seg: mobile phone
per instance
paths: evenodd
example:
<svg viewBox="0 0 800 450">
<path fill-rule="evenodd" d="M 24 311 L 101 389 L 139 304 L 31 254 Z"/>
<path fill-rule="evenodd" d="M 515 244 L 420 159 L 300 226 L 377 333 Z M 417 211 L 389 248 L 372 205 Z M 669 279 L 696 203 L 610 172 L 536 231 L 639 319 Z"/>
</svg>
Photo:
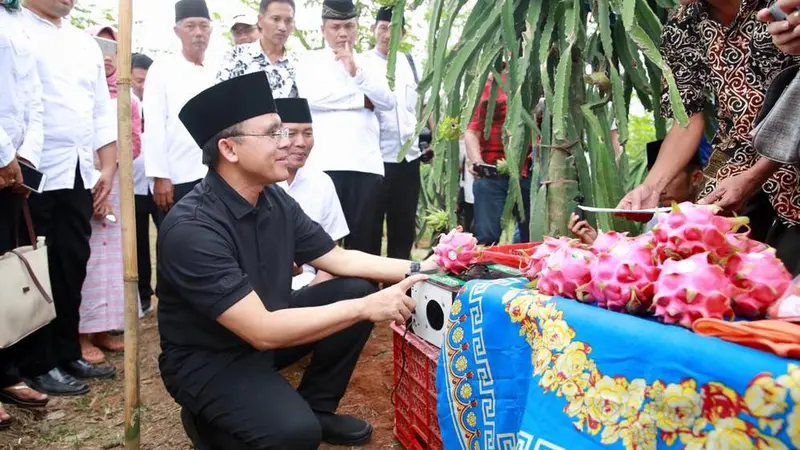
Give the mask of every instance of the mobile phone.
<svg viewBox="0 0 800 450">
<path fill-rule="evenodd" d="M 578 221 L 582 221 L 585 220 L 585 210 L 580 207 L 583 203 L 585 199 L 583 196 L 578 196 L 573 199 L 577 202 L 576 209 L 575 207 L 574 214 L 578 217 Z"/>
<path fill-rule="evenodd" d="M 117 44 L 115 41 L 99 37 L 94 37 L 100 47 L 103 56 L 115 57 L 117 53 Z"/>
<path fill-rule="evenodd" d="M 477 173 L 479 177 L 484 178 L 494 178 L 499 175 L 498 171 L 497 166 L 493 165 L 483 164 L 473 164 L 473 170 Z"/>
<path fill-rule="evenodd" d="M 23 178 L 22 182 L 22 186 L 36 193 L 42 193 L 44 188 L 47 177 L 46 175 L 23 161 L 19 161 L 20 166 Z"/>
</svg>

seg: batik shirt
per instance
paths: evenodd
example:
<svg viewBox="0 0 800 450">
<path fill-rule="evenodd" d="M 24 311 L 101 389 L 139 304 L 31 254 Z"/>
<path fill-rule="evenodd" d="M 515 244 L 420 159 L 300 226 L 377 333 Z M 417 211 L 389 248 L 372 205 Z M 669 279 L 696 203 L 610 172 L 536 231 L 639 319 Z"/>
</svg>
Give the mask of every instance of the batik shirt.
<svg viewBox="0 0 800 450">
<path fill-rule="evenodd" d="M 765 99 L 765 94 L 770 82 L 781 70 L 800 62 L 800 58 L 788 56 L 775 47 L 767 30 L 767 25 L 756 18 L 757 12 L 770 4 L 770 0 L 743 0 L 738 15 L 728 28 L 711 17 L 705 2 L 701 0 L 674 10 L 662 34 L 661 50 L 664 60 L 674 73 L 682 101 L 689 116 L 703 111 L 708 100 L 713 99 L 717 106 L 717 119 L 719 128 L 712 142 L 712 154 L 704 170 L 708 181 L 700 196 L 707 196 L 719 181 L 740 173 L 753 166 L 758 156 L 752 145 L 751 132 Z M 783 223 L 800 225 L 800 173 L 797 167 L 787 165 L 780 168 L 762 187 Z M 661 105 L 662 115 L 667 118 L 674 118 L 667 90 L 663 89 Z"/>
<path fill-rule="evenodd" d="M 216 82 L 218 83 L 247 74 L 262 71 L 267 75 L 274 98 L 298 98 L 298 90 L 296 84 L 296 74 L 297 56 L 287 50 L 278 61 L 272 63 L 262 49 L 260 41 L 236 46 L 227 52 L 221 67 L 217 75 Z"/>
</svg>

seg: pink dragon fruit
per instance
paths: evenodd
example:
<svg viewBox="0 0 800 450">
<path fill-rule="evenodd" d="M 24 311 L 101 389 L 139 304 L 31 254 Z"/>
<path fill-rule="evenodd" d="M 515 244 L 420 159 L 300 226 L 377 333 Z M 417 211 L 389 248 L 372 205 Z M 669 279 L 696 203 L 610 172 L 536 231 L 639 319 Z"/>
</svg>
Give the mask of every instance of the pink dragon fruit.
<svg viewBox="0 0 800 450">
<path fill-rule="evenodd" d="M 585 301 L 590 301 L 587 291 L 591 286 L 591 273 L 590 269 L 591 263 L 594 258 L 594 254 L 577 241 L 571 241 L 556 250 L 546 258 L 544 266 L 541 271 L 537 289 L 543 294 L 553 296 L 560 296 Z"/>
<path fill-rule="evenodd" d="M 619 241 L 627 238 L 628 233 L 621 233 L 614 231 L 604 232 L 599 230 L 597 237 L 590 247 L 590 250 L 597 255 L 608 251 Z"/>
<path fill-rule="evenodd" d="M 731 257 L 725 266 L 726 273 L 737 290 L 734 300 L 734 310 L 738 316 L 749 318 L 763 318 L 768 310 L 783 294 L 789 287 L 792 277 L 781 261 L 776 257 L 774 248 L 763 252 L 737 254 Z"/>
<path fill-rule="evenodd" d="M 738 252 L 752 253 L 765 251 L 771 248 L 767 245 L 753 239 L 748 236 L 749 233 L 745 232 L 746 233 L 729 233 L 726 237 L 731 246 Z"/>
<path fill-rule="evenodd" d="M 712 206 L 704 206 L 700 207 L 687 202 L 679 205 L 673 204 L 672 213 L 658 215 L 658 224 L 654 226 L 652 231 L 656 239 L 656 248 L 657 258 L 662 262 L 668 259 L 683 259 L 701 253 L 710 252 L 714 262 L 721 262 L 735 253 L 738 249 L 732 245 L 727 236 L 749 222 L 748 217 L 741 217 L 729 218 L 717 215 L 720 209 Z"/>
<path fill-rule="evenodd" d="M 635 314 L 643 314 L 650 309 L 655 292 L 655 283 L 658 278 L 660 270 L 654 259 L 652 249 L 652 236 L 645 235 L 639 238 L 633 239 L 625 238 L 620 240 L 607 252 L 600 253 L 591 265 L 592 285 L 590 289 L 591 297 L 598 301 L 598 306 L 614 311 Z"/>
<path fill-rule="evenodd" d="M 702 318 L 711 318 L 732 320 L 734 316 L 731 299 L 736 289 L 726 275 L 722 267 L 714 264 L 709 251 L 691 256 L 683 260 L 666 260 L 663 264 L 660 276 L 656 281 L 654 303 L 655 315 L 668 324 L 677 324 L 690 328 L 695 320 Z"/>
<path fill-rule="evenodd" d="M 477 239 L 470 233 L 463 232 L 460 226 L 448 233 L 440 235 L 439 242 L 434 249 L 437 265 L 444 270 L 454 274 L 458 274 L 477 262 L 479 253 Z"/>
<path fill-rule="evenodd" d="M 529 264 L 525 270 L 526 271 L 526 275 L 530 280 L 534 281 L 538 278 L 541 271 L 544 266 L 546 258 L 559 248 L 571 242 L 570 238 L 564 237 L 557 239 L 549 236 L 545 236 L 543 242 L 538 245 L 534 248 L 533 252 L 529 258 Z"/>
</svg>

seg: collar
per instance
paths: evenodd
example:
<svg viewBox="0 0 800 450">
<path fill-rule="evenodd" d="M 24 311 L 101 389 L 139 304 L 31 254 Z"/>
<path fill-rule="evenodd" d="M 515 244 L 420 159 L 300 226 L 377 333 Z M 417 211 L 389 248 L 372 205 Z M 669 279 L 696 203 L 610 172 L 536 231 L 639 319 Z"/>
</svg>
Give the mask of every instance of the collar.
<svg viewBox="0 0 800 450">
<path fill-rule="evenodd" d="M 376 48 L 373 50 L 375 54 L 376 55 L 383 60 L 388 60 L 388 57 L 379 51 L 376 46 Z M 400 53 L 399 51 L 398 54 Z"/>
<path fill-rule="evenodd" d="M 283 182 L 287 187 L 291 188 L 297 185 L 297 183 L 303 181 L 306 177 L 306 173 L 305 166 L 300 168 L 299 168 L 296 173 L 293 181 L 290 185 L 287 180 Z"/>
<path fill-rule="evenodd" d="M 266 52 L 262 46 L 261 42 L 262 41 L 258 40 L 249 44 L 248 45 L 248 49 L 250 53 L 253 57 L 262 56 L 268 63 L 273 64 L 270 60 Z M 290 58 L 290 53 L 288 49 L 284 46 L 283 55 L 276 60 L 275 64 L 283 62 L 288 62 Z"/>
<path fill-rule="evenodd" d="M 206 191 L 212 191 L 226 206 L 234 215 L 238 220 L 255 211 L 264 208 L 271 211 L 271 205 L 265 192 L 260 195 L 258 200 L 257 205 L 253 206 L 229 185 L 219 174 L 212 170 L 209 170 L 204 180 L 204 184 L 207 186 Z"/>
</svg>

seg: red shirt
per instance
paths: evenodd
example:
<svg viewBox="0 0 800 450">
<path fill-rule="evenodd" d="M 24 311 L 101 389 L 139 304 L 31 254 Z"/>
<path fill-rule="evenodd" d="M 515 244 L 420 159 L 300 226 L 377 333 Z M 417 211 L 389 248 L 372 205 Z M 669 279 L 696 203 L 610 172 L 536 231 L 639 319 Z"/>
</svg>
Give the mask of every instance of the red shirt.
<svg viewBox="0 0 800 450">
<path fill-rule="evenodd" d="M 497 161 L 505 158 L 503 139 L 503 126 L 505 121 L 507 108 L 507 97 L 504 91 L 498 85 L 494 115 L 492 119 L 489 139 L 485 139 L 484 132 L 489 101 L 491 96 L 492 84 L 492 80 L 487 80 L 481 98 L 474 114 L 468 125 L 468 129 L 478 133 L 479 137 L 481 156 L 485 163 L 491 165 L 496 165 Z M 522 174 L 525 177 L 529 173 L 532 163 L 531 153 L 529 151 Z M 507 81 L 507 75 L 503 73 L 502 77 L 504 81 Z"/>
</svg>

